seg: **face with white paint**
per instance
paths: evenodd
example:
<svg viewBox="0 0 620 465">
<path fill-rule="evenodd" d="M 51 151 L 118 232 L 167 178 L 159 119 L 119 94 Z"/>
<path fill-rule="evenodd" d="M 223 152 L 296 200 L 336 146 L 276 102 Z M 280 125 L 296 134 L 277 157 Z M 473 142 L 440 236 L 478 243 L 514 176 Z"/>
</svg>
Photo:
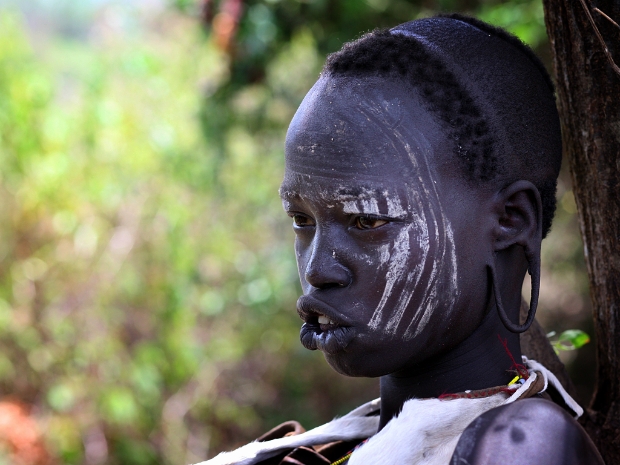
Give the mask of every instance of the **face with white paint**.
<svg viewBox="0 0 620 465">
<path fill-rule="evenodd" d="M 486 243 L 476 232 L 483 218 L 483 192 L 466 184 L 451 153 L 453 142 L 446 139 L 441 126 L 416 93 L 402 84 L 381 78 L 322 77 L 306 96 L 289 127 L 286 143 L 286 169 L 281 191 L 284 209 L 293 220 L 296 237 L 295 248 L 303 295 L 298 302 L 298 312 L 305 322 L 300 333 L 304 347 L 323 351 L 329 363 L 339 372 L 355 376 L 380 376 L 408 369 L 454 347 L 475 330 L 484 316 L 488 302 L 485 265 Z"/>
</svg>

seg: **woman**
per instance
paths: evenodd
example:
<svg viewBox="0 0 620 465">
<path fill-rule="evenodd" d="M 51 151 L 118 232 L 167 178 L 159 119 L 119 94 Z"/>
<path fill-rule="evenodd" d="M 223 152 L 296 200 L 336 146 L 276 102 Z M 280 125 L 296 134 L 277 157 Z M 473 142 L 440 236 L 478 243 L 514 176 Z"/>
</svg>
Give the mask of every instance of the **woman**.
<svg viewBox="0 0 620 465">
<path fill-rule="evenodd" d="M 578 416 L 582 410 L 542 365 L 522 357 L 518 337 L 533 321 L 538 297 L 541 241 L 550 228 L 555 208 L 555 189 L 561 161 L 561 137 L 551 81 L 537 57 L 514 36 L 472 18 L 452 15 L 407 22 L 390 30 L 370 32 L 329 57 L 319 79 L 306 96 L 289 127 L 286 142 L 286 168 L 280 194 L 296 234 L 295 249 L 303 293 L 296 308 L 303 321 L 300 340 L 307 349 L 321 350 L 334 370 L 349 376 L 380 377 L 381 398 L 315 430 L 280 438 L 287 426 L 231 453 L 220 455 L 207 464 L 231 463 L 468 464 L 514 463 L 541 464 L 603 463 L 587 434 L 563 407 Z M 522 283 L 526 270 L 532 275 L 532 296 L 526 324 L 518 325 Z M 541 397 L 549 385 L 562 407 Z"/>
</svg>

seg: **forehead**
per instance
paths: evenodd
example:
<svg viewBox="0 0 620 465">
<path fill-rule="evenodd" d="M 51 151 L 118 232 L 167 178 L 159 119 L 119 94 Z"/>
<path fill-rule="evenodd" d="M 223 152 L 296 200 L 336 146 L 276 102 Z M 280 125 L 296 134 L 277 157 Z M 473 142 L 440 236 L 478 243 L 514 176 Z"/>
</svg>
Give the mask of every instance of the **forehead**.
<svg viewBox="0 0 620 465">
<path fill-rule="evenodd" d="M 397 217 L 403 216 L 402 200 L 407 198 L 407 189 L 405 185 L 391 185 L 366 181 L 354 182 L 354 178 L 345 178 L 337 179 L 332 177 L 310 176 L 288 171 L 280 188 L 279 192 L 284 204 L 308 200 L 314 201 L 319 200 L 332 207 L 340 205 L 346 213 L 373 213 L 377 214 L 387 212 Z"/>
<path fill-rule="evenodd" d="M 359 214 L 387 216 L 393 219 L 404 219 L 408 217 L 412 199 L 411 190 L 404 185 L 393 185 L 387 186 L 381 183 L 363 182 L 356 183 L 353 179 L 339 179 L 313 176 L 309 181 L 309 176 L 288 171 L 280 190 L 280 194 L 285 210 L 293 210 L 299 205 L 308 203 L 316 207 L 339 210 L 347 214 Z"/>
<path fill-rule="evenodd" d="M 329 177 L 339 177 L 343 174 L 354 174 L 370 180 L 403 179 L 404 175 L 415 175 L 421 166 L 437 159 L 438 155 L 451 145 L 435 116 L 426 108 L 421 98 L 413 90 L 403 83 L 379 77 L 356 78 L 346 77 L 321 77 L 302 102 L 289 127 L 285 148 L 286 169 L 296 172 Z"/>
<path fill-rule="evenodd" d="M 338 180 L 330 177 L 311 178 L 307 175 L 289 172 L 279 190 L 280 196 L 286 200 L 296 200 L 303 197 L 305 193 L 297 190 L 296 186 L 300 184 L 310 186 L 309 191 L 321 198 L 325 200 L 337 200 L 341 201 L 354 200 L 369 200 L 389 196 L 390 194 L 389 190 L 383 186 L 369 183 L 352 186 L 343 179 Z"/>
</svg>

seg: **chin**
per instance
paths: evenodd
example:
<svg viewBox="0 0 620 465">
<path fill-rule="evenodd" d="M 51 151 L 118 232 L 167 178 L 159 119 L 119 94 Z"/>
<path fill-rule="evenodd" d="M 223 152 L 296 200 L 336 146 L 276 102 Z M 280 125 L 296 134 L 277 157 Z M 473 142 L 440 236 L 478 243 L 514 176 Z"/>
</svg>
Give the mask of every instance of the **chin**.
<svg viewBox="0 0 620 465">
<path fill-rule="evenodd" d="M 381 360 L 375 360 L 374 357 L 370 357 L 366 354 L 362 353 L 344 352 L 333 354 L 324 353 L 325 360 L 334 370 L 340 374 L 351 377 L 358 377 L 377 378 L 388 374 L 393 371 L 390 366 L 385 363 L 385 359 Z"/>
</svg>

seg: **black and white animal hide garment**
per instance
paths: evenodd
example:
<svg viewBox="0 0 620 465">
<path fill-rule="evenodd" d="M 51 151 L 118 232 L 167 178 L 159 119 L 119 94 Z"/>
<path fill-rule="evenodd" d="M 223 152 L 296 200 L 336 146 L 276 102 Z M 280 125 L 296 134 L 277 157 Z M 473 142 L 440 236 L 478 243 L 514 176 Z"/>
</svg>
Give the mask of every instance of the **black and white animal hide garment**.
<svg viewBox="0 0 620 465">
<path fill-rule="evenodd" d="M 448 400 L 432 399 L 412 399 L 404 403 L 402 412 L 377 433 L 379 416 L 368 416 L 379 409 L 380 398 L 361 406 L 344 416 L 302 434 L 261 442 L 253 442 L 231 452 L 224 452 L 212 459 L 195 465 L 253 465 L 288 450 L 303 446 L 310 447 L 334 442 L 369 438 L 367 442 L 354 451 L 347 465 L 365 465 L 369 464 L 400 465 L 404 463 L 414 463 L 420 465 L 448 465 L 462 432 L 475 419 L 487 411 L 499 406 L 511 403 L 523 397 L 537 381 L 542 386 L 538 392 L 544 392 L 550 383 L 579 418 L 584 410 L 569 396 L 553 373 L 537 362 L 523 357 L 523 361 L 530 375 L 525 383 L 509 385 L 510 393 L 502 392 L 483 398 L 459 398 Z"/>
</svg>

